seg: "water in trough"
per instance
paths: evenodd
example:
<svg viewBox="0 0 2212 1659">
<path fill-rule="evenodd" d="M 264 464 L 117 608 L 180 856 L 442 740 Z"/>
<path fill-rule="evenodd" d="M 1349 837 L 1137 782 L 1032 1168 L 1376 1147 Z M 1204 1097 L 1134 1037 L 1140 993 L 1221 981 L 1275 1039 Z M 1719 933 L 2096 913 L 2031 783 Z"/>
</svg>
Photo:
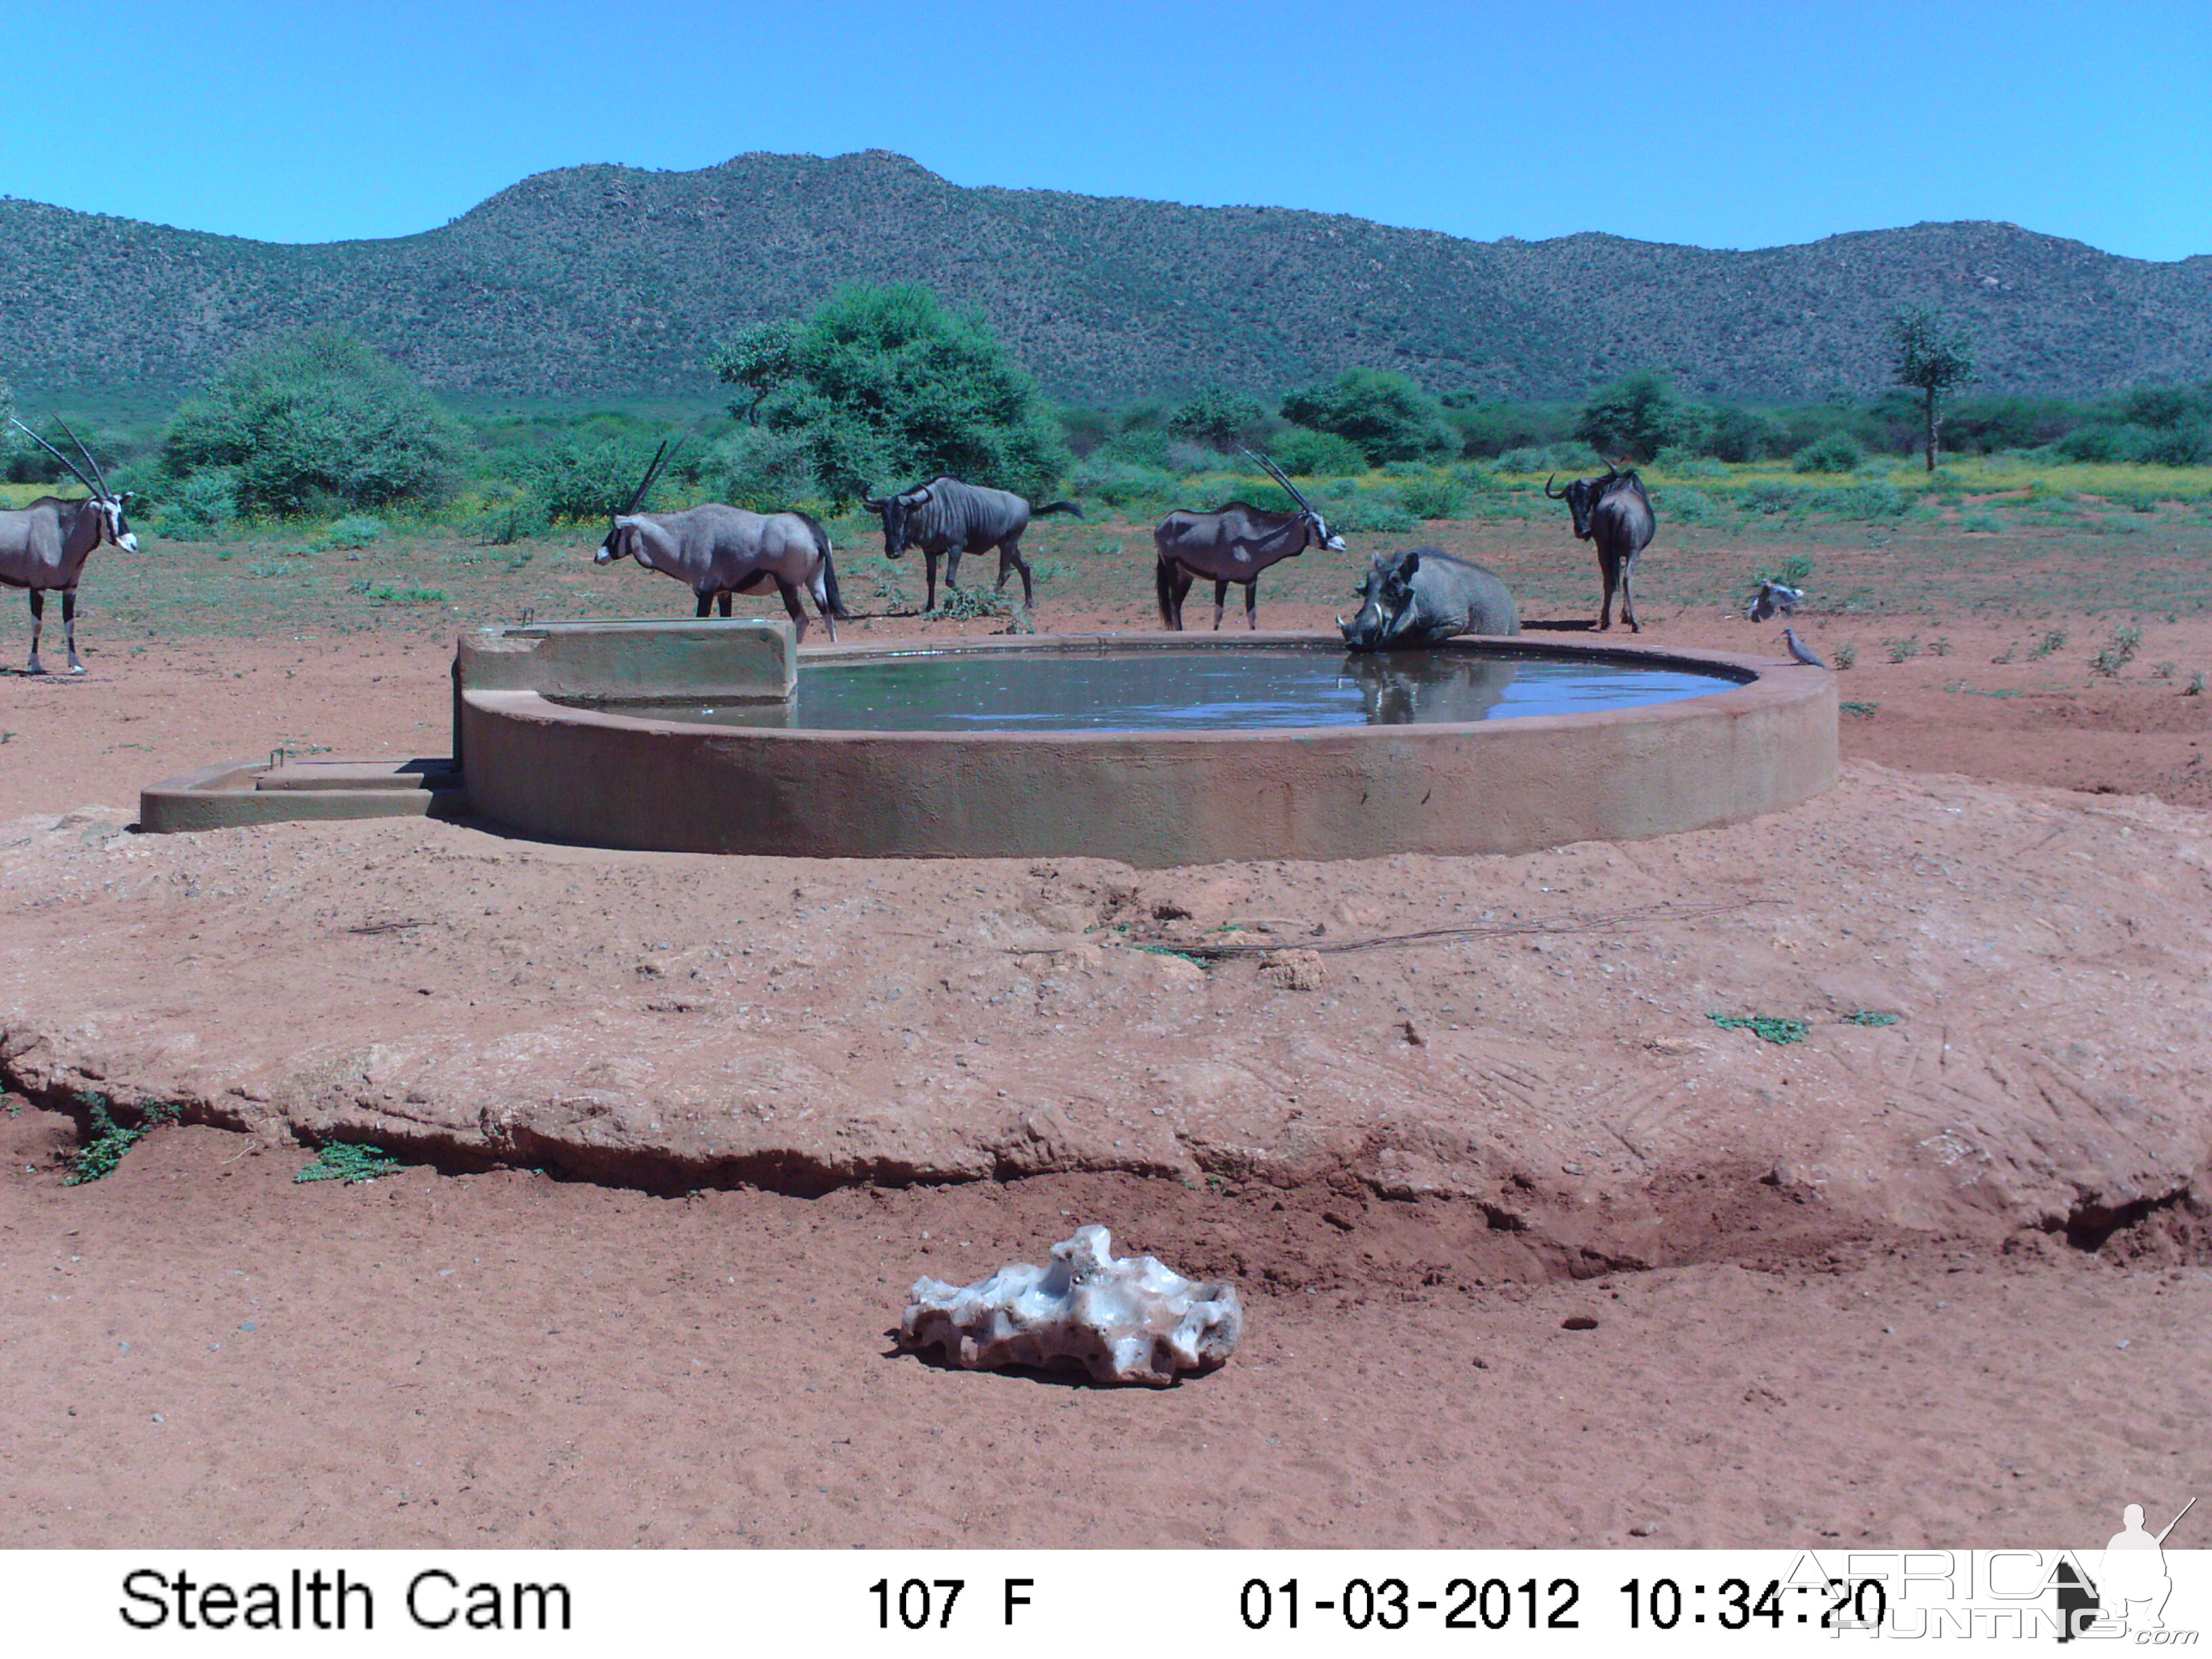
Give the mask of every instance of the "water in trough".
<svg viewBox="0 0 2212 1659">
<path fill-rule="evenodd" d="M 796 699 L 788 704 L 617 704 L 594 699 L 590 706 L 660 720 L 714 725 L 842 731 L 1076 732 L 1237 730 L 1468 722 L 1534 715 L 1582 714 L 1671 702 L 1732 689 L 1738 678 L 1636 663 L 1457 651 L 1354 655 L 1328 649 L 1282 647 L 1084 653 L 1067 652 L 921 653 L 853 662 L 809 663 L 801 667 Z"/>
</svg>

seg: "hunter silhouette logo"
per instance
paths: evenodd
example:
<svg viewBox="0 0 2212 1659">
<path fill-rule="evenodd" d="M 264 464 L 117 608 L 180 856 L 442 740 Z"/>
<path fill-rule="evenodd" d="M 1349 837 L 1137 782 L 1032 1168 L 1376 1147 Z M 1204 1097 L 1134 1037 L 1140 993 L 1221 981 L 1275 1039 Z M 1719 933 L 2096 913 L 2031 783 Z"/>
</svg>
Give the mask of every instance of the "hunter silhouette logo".
<svg viewBox="0 0 2212 1659">
<path fill-rule="evenodd" d="M 2172 1586 L 2163 1557 L 2162 1544 L 2197 1502 L 2193 1496 L 2163 1530 L 2154 1535 L 2145 1530 L 2143 1508 L 2131 1503 L 2123 1511 L 2123 1529 L 2109 1540 L 2094 1577 L 2087 1580 L 2068 1562 L 2061 1562 L 2055 1577 L 2062 1628 L 2059 1641 L 2071 1641 L 2100 1620 L 2111 1620 L 2114 1633 L 2164 1631 L 2163 1612 Z"/>
</svg>

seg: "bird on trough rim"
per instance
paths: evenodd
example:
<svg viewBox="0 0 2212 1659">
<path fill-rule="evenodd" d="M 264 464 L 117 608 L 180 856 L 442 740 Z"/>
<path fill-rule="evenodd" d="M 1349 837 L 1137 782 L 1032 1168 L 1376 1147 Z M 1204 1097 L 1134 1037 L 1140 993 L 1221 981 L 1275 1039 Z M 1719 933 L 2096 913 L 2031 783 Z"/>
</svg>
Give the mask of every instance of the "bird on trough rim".
<svg viewBox="0 0 2212 1659">
<path fill-rule="evenodd" d="M 1826 669 L 1828 665 L 1798 638 L 1792 629 L 1785 627 L 1784 638 L 1792 659 L 1802 665 Z"/>
</svg>

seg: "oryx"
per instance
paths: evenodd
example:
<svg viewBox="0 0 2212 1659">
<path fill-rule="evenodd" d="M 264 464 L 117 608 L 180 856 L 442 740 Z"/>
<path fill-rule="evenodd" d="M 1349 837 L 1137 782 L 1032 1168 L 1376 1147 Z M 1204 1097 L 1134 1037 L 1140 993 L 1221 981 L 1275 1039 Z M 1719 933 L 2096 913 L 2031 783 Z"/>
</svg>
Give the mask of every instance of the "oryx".
<svg viewBox="0 0 2212 1659">
<path fill-rule="evenodd" d="M 125 517 L 130 491 L 118 495 L 108 489 L 95 460 L 64 422 L 61 426 L 93 471 L 89 478 L 68 457 L 18 420 L 12 422 L 61 461 L 91 493 L 88 499 L 70 500 L 44 495 L 21 509 L 0 511 L 0 585 L 26 588 L 33 625 L 27 672 L 36 676 L 46 672 L 39 656 L 46 591 L 58 589 L 62 592 L 69 672 L 73 674 L 85 672 L 73 641 L 76 589 L 84 564 L 94 550 L 106 542 L 134 554 L 139 545 Z"/>
<path fill-rule="evenodd" d="M 957 566 L 963 553 L 996 548 L 1000 562 L 994 591 L 1002 591 L 1011 573 L 1018 570 L 1023 582 L 1024 609 L 1034 607 L 1032 572 L 1020 551 L 1019 541 L 1034 516 L 1062 514 L 1081 516 L 1079 504 L 1065 500 L 1033 508 L 1027 500 L 1009 491 L 971 485 L 944 475 L 913 488 L 883 498 L 862 497 L 861 505 L 883 519 L 885 557 L 896 560 L 910 547 L 923 552 L 926 569 L 926 611 L 935 611 L 939 559 L 945 558 L 947 591 L 957 591 Z"/>
<path fill-rule="evenodd" d="M 1595 541 L 1604 591 L 1598 629 L 1609 630 L 1616 585 L 1620 591 L 1622 619 L 1633 632 L 1641 632 L 1634 613 L 1632 580 L 1636 559 L 1652 538 L 1656 521 L 1651 504 L 1634 470 L 1623 473 L 1613 465 L 1602 477 L 1574 480 L 1565 491 L 1555 491 L 1547 477 L 1547 497 L 1569 502 L 1577 538 Z"/>
<path fill-rule="evenodd" d="M 1178 509 L 1155 529 L 1157 596 L 1162 621 L 1170 630 L 1182 630 L 1182 605 L 1195 578 L 1212 578 L 1216 586 L 1215 630 L 1220 627 L 1230 584 L 1243 585 L 1248 624 L 1256 630 L 1256 577 L 1269 566 L 1315 545 L 1341 551 L 1346 544 L 1271 459 L 1246 451 L 1298 504 L 1298 512 L 1285 514 L 1257 508 L 1242 501 L 1232 501 L 1209 514 Z"/>
<path fill-rule="evenodd" d="M 667 514 L 636 514 L 635 508 L 653 483 L 670 447 L 664 441 L 623 512 L 613 515 L 609 532 L 596 553 L 595 563 L 603 566 L 625 557 L 684 581 L 696 595 L 696 617 L 707 617 L 718 599 L 720 616 L 731 616 L 733 593 L 758 592 L 772 582 L 779 592 L 802 642 L 808 625 L 799 597 L 802 586 L 810 592 L 835 641 L 836 617 L 845 615 L 832 562 L 830 538 L 811 515 L 793 510 L 763 514 L 714 502 Z"/>
</svg>

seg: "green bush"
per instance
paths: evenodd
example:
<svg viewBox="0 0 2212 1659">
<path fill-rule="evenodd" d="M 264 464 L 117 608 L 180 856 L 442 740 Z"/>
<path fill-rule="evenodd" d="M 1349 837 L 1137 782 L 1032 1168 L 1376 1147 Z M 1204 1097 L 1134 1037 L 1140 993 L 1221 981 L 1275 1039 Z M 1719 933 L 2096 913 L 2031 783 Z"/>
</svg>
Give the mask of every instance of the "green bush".
<svg viewBox="0 0 2212 1659">
<path fill-rule="evenodd" d="M 1177 436 L 1203 443 L 1224 452 L 1240 443 L 1250 441 L 1267 422 L 1267 412 L 1259 401 L 1248 394 L 1211 386 L 1198 392 L 1176 410 L 1167 422 L 1167 431 Z"/>
<path fill-rule="evenodd" d="M 1813 493 L 1805 487 L 1785 483 L 1770 481 L 1756 483 L 1741 492 L 1735 499 L 1747 510 L 1771 516 L 1784 516 L 1805 510 L 1810 503 Z"/>
<path fill-rule="evenodd" d="M 332 523 L 321 539 L 325 546 L 334 549 L 361 549 L 373 545 L 386 534 L 386 526 L 380 520 L 371 516 L 356 515 L 341 519 Z"/>
<path fill-rule="evenodd" d="M 1697 415 L 1677 397 L 1663 376 L 1649 369 L 1636 372 L 1593 394 L 1584 405 L 1573 432 L 1601 456 L 1638 464 L 1648 463 L 1665 447 L 1695 441 Z"/>
<path fill-rule="evenodd" d="M 1457 519 L 1464 514 L 1469 494 L 1468 487 L 1455 477 L 1446 477 L 1407 479 L 1398 487 L 1398 495 L 1406 513 L 1417 520 Z"/>
<path fill-rule="evenodd" d="M 238 516 L 236 473 L 231 468 L 212 467 L 193 474 L 163 490 L 161 505 L 154 518 L 155 527 L 162 536 L 182 542 L 210 539 L 224 532 Z"/>
<path fill-rule="evenodd" d="M 1274 434 L 1268 446 L 1269 457 L 1287 474 L 1303 477 L 1358 476 L 1367 470 L 1366 456 L 1358 446 L 1340 434 L 1293 425 Z"/>
<path fill-rule="evenodd" d="M 1723 462 L 1745 463 L 1767 459 L 1787 452 L 1789 434 L 1786 426 L 1773 415 L 1725 404 L 1705 411 L 1698 446 L 1705 455 Z"/>
<path fill-rule="evenodd" d="M 1695 489 L 1681 486 L 1671 486 L 1650 491 L 1655 510 L 1680 523 L 1690 525 L 1707 525 L 1719 520 L 1726 516 L 1711 496 Z"/>
<path fill-rule="evenodd" d="M 800 328 L 790 348 L 791 380 L 768 396 L 762 416 L 771 429 L 801 437 L 823 487 L 839 499 L 905 485 L 942 473 L 1042 499 L 1074 462 L 1058 423 L 1033 381 L 975 315 L 953 313 L 927 287 L 848 287 L 832 296 Z"/>
<path fill-rule="evenodd" d="M 201 399 L 178 411 L 163 444 L 168 469 L 181 477 L 218 466 L 234 470 L 236 502 L 245 510 L 292 514 L 441 499 L 452 486 L 463 443 L 462 429 L 411 377 L 367 344 L 343 333 L 322 330 L 249 350 L 221 373 Z"/>
<path fill-rule="evenodd" d="M 748 426 L 720 441 L 708 452 L 701 480 L 716 501 L 755 512 L 781 511 L 823 494 L 814 471 L 813 455 L 803 434 Z"/>
<path fill-rule="evenodd" d="M 1079 467 L 1071 480 L 1071 487 L 1079 497 L 1137 516 L 1165 510 L 1175 505 L 1194 505 L 1180 499 L 1188 493 L 1182 480 L 1160 468 L 1097 457 Z"/>
<path fill-rule="evenodd" d="M 1292 393 L 1283 400 L 1282 413 L 1287 421 L 1320 433 L 1334 434 L 1355 446 L 1364 459 L 1360 471 L 1369 465 L 1453 456 L 1462 452 L 1462 441 L 1437 399 L 1405 375 L 1371 368 L 1350 369 L 1328 382 Z"/>
<path fill-rule="evenodd" d="M 1334 531 L 1358 533 L 1409 533 L 1419 529 L 1419 520 L 1407 509 L 1398 490 L 1356 488 L 1332 494 L 1324 514 Z"/>
<path fill-rule="evenodd" d="M 523 487 L 549 523 L 605 521 L 624 509 L 651 462 L 654 450 L 633 441 L 606 439 L 590 441 L 573 437 L 507 459 L 510 481 Z M 639 503 L 641 509 L 651 507 L 650 499 Z"/>
<path fill-rule="evenodd" d="M 1554 444 L 1548 446 L 1520 447 L 1505 452 L 1497 458 L 1498 469 L 1503 472 L 1524 474 L 1559 472 L 1579 475 L 1590 463 L 1591 458 L 1581 445 Z"/>
<path fill-rule="evenodd" d="M 550 526 L 543 504 L 526 487 L 509 482 L 495 482 L 483 489 L 482 509 L 468 519 L 462 528 L 482 545 L 507 546 L 526 538 L 544 534 Z"/>
<path fill-rule="evenodd" d="M 1796 471 L 1815 473 L 1846 473 L 1856 470 L 1866 459 L 1865 451 L 1850 433 L 1838 431 L 1803 447 L 1791 457 L 1791 465 Z"/>
<path fill-rule="evenodd" d="M 1852 520 L 1875 520 L 1899 517 L 1914 503 L 1915 495 L 1885 481 L 1876 480 L 1812 490 L 1804 500 L 1808 510 Z"/>
</svg>

